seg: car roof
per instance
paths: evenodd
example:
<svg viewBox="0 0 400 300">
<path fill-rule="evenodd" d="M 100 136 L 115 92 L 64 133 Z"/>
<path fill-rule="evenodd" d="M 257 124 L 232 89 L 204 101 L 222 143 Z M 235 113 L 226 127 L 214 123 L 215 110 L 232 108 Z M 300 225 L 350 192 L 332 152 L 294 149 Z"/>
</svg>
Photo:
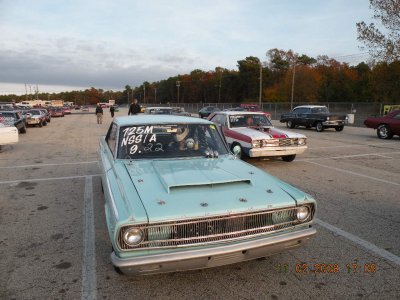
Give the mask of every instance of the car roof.
<svg viewBox="0 0 400 300">
<path fill-rule="evenodd" d="M 178 124 L 182 123 L 189 124 L 215 124 L 210 121 L 198 118 L 190 117 L 186 116 L 166 115 L 135 115 L 131 116 L 116 117 L 114 121 L 120 126 L 138 125 L 149 124 Z"/>
<path fill-rule="evenodd" d="M 303 106 L 298 106 L 293 109 L 298 108 L 327 108 L 326 106 L 322 105 L 301 105 Z"/>
<path fill-rule="evenodd" d="M 154 109 L 172 109 L 172 107 L 146 107 L 147 110 Z"/>
<path fill-rule="evenodd" d="M 218 114 L 235 115 L 264 115 L 264 113 L 262 112 L 258 112 L 242 111 L 219 111 L 221 112 L 217 112 L 214 114 Z"/>
</svg>

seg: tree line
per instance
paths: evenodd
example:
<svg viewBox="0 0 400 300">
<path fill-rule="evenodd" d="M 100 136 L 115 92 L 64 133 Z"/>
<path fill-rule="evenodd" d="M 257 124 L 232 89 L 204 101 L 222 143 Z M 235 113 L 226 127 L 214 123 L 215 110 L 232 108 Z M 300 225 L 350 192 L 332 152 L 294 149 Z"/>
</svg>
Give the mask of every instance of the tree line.
<svg viewBox="0 0 400 300">
<path fill-rule="evenodd" d="M 371 63 L 362 62 L 354 66 L 336 60 L 326 56 L 310 57 L 304 54 L 298 54 L 290 50 L 271 49 L 266 54 L 267 61 L 262 63 L 258 57 L 250 56 L 237 62 L 237 70 L 230 70 L 225 68 L 217 67 L 212 71 L 193 70 L 188 74 L 177 75 L 164 80 L 153 82 L 144 82 L 141 86 L 133 87 L 127 84 L 122 91 L 117 91 L 97 89 L 93 87 L 82 91 L 73 91 L 49 94 L 45 93 L 39 93 L 38 98 L 43 100 L 62 99 L 66 101 L 71 101 L 78 105 L 91 105 L 113 99 L 119 104 L 128 104 L 136 97 L 141 104 L 196 103 L 225 103 L 258 102 L 260 95 L 260 74 L 262 79 L 261 84 L 261 101 L 266 102 L 289 102 L 292 97 L 295 102 L 313 103 L 324 102 L 365 102 L 400 103 L 400 61 Z M 21 101 L 26 99 L 27 95 L 2 95 L 0 101 Z M 36 97 L 28 94 L 28 98 Z"/>
</svg>

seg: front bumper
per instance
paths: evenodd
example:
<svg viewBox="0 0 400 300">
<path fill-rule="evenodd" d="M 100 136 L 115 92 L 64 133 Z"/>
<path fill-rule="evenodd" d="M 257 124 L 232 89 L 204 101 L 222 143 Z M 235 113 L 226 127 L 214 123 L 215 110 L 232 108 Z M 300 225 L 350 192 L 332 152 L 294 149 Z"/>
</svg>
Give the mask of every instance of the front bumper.
<svg viewBox="0 0 400 300">
<path fill-rule="evenodd" d="M 331 127 L 344 126 L 345 124 L 345 120 L 334 120 L 330 121 L 326 121 L 322 123 L 324 127 Z"/>
<path fill-rule="evenodd" d="M 190 270 L 207 268 L 231 264 L 254 259 L 267 256 L 294 248 L 299 246 L 310 240 L 316 233 L 315 228 L 308 228 L 299 231 L 281 234 L 280 235 L 242 242 L 236 244 L 217 246 L 212 248 L 192 250 L 171 253 L 142 256 L 130 258 L 118 258 L 114 252 L 111 253 L 111 260 L 114 266 L 118 267 L 123 273 L 130 275 L 143 275 Z"/>
<path fill-rule="evenodd" d="M 248 154 L 249 157 L 262 157 L 283 156 L 300 154 L 304 152 L 307 148 L 306 144 L 305 146 L 289 147 L 271 147 L 255 148 L 249 149 Z"/>
</svg>

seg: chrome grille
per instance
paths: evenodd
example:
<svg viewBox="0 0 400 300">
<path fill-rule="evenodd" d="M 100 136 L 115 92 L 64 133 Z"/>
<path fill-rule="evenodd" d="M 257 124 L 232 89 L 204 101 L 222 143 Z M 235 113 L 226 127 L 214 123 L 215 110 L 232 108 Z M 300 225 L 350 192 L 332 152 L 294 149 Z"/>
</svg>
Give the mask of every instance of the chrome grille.
<svg viewBox="0 0 400 300">
<path fill-rule="evenodd" d="M 157 223 L 146 225 L 135 225 L 135 227 L 140 227 L 144 234 L 144 239 L 141 244 L 135 247 L 131 247 L 124 243 L 123 236 L 126 229 L 130 228 L 129 226 L 120 228 L 118 236 L 118 240 L 121 250 L 147 249 L 190 246 L 193 245 L 206 244 L 258 236 L 285 229 L 300 224 L 296 217 L 296 207 L 286 209 L 263 211 L 210 217 L 161 223 Z M 307 204 L 311 212 L 309 218 L 302 223 L 306 223 L 313 219 L 314 212 L 314 204 Z"/>
<path fill-rule="evenodd" d="M 297 138 L 282 138 L 280 139 L 279 140 L 279 146 L 286 147 L 294 146 L 298 146 L 299 144 L 299 139 Z"/>
</svg>

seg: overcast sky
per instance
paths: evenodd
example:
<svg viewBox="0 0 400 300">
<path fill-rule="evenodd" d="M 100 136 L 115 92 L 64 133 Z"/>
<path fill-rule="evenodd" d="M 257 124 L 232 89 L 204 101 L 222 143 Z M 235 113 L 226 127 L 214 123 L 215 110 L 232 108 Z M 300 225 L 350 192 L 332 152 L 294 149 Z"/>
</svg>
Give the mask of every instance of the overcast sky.
<svg viewBox="0 0 400 300">
<path fill-rule="evenodd" d="M 300 0 L 209 0 L 195 1 L 187 0 L 115 1 L 88 0 L 82 1 L 72 0 L 68 1 L 40 0 L 30 1 L 0 0 L 0 94 L 25 93 L 25 83 L 32 86 L 38 84 L 40 91 L 47 92 L 95 87 L 106 89 L 121 90 L 126 84 L 137 86 L 146 81 L 156 81 L 197 69 L 207 71 L 219 66 L 230 69 L 237 69 L 237 61 L 249 56 L 256 56 L 263 61 L 267 59 L 265 54 L 269 49 L 278 48 L 312 56 L 325 55 L 353 63 L 369 58 L 358 47 L 362 45 L 357 41 L 356 22 L 363 21 L 370 22 L 373 12 L 369 9 L 369 0 Z"/>
</svg>

